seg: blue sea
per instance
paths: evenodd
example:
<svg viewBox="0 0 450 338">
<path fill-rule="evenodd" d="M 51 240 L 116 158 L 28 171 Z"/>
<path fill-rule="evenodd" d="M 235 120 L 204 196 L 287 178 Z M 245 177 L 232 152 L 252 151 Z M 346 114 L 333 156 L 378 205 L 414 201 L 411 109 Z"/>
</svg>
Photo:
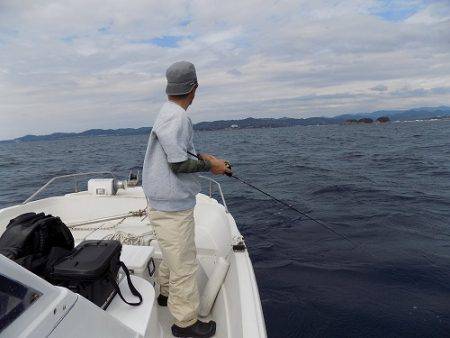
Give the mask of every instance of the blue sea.
<svg viewBox="0 0 450 338">
<path fill-rule="evenodd" d="M 356 248 L 336 235 L 235 180 L 219 176 L 230 209 L 246 239 L 258 281 L 269 337 L 450 337 L 450 121 L 428 121 L 379 125 L 343 125 L 313 126 L 271 129 L 228 130 L 196 133 L 197 151 L 215 154 L 232 162 L 235 174 L 325 223 L 357 244 Z M 125 179 L 130 169 L 142 166 L 148 136 L 137 136 L 82 138 L 41 142 L 0 144 L 0 208 L 20 203 L 53 176 L 77 172 L 110 170 Z M 52 193 L 68 192 L 74 186 L 70 184 L 55 185 Z"/>
</svg>

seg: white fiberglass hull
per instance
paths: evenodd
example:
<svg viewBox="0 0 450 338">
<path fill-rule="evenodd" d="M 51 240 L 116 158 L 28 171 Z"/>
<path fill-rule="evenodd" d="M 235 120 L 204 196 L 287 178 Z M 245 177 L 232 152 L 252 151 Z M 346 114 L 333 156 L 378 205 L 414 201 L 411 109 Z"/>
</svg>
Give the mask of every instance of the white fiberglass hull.
<svg viewBox="0 0 450 338">
<path fill-rule="evenodd" d="M 252 265 L 241 235 L 233 218 L 223 205 L 203 194 L 198 194 L 194 213 L 196 222 L 196 242 L 200 267 L 198 276 L 201 294 L 209 278 L 213 272 L 217 261 L 221 257 L 226 258 L 231 265 L 208 318 L 213 319 L 217 322 L 217 337 L 248 338 L 266 338 L 266 329 L 257 285 Z M 0 210 L 0 234 L 4 231 L 9 220 L 25 212 L 43 212 L 59 217 L 70 227 L 77 244 L 86 239 L 116 238 L 126 244 L 152 246 L 154 250 L 153 257 L 157 266 L 162 256 L 150 223 L 145 214 L 147 203 L 140 186 L 117 191 L 115 196 L 99 196 L 91 194 L 87 191 L 43 199 Z M 148 337 L 171 337 L 170 326 L 173 320 L 166 308 L 162 308 L 154 304 L 152 319 L 147 325 L 151 325 Z M 147 279 L 153 283 L 153 278 L 147 275 Z"/>
</svg>

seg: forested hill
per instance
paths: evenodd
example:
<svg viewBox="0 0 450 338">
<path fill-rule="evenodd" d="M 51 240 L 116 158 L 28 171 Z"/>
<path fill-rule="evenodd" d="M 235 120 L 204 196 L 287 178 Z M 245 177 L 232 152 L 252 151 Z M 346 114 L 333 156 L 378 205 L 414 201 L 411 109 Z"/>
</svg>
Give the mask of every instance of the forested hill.
<svg viewBox="0 0 450 338">
<path fill-rule="evenodd" d="M 248 118 L 237 120 L 224 120 L 208 122 L 201 122 L 194 125 L 194 129 L 199 130 L 243 129 L 256 128 L 277 128 L 281 127 L 314 125 L 339 124 L 352 119 L 371 118 L 376 119 L 382 116 L 387 116 L 392 121 L 402 121 L 450 118 L 450 106 L 441 106 L 439 107 L 429 107 L 417 108 L 406 110 L 383 110 L 370 113 L 352 114 L 348 114 L 330 117 L 290 118 L 285 117 L 281 118 Z M 140 128 L 100 129 L 93 129 L 78 133 L 55 133 L 48 135 L 28 135 L 11 140 L 1 142 L 20 142 L 37 141 L 54 140 L 78 137 L 95 136 L 114 136 L 150 134 L 151 127 L 142 127 Z"/>
</svg>

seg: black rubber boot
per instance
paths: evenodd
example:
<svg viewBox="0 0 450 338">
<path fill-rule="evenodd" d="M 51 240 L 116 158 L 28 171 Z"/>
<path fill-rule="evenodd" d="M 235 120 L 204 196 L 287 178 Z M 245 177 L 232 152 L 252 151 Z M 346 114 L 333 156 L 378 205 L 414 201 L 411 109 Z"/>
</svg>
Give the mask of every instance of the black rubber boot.
<svg viewBox="0 0 450 338">
<path fill-rule="evenodd" d="M 192 338 L 208 338 L 214 336 L 216 329 L 216 323 L 213 321 L 209 321 L 208 323 L 202 322 L 198 320 L 196 323 L 188 327 L 184 328 L 179 327 L 175 325 L 172 326 L 172 333 L 175 337 Z"/>
<path fill-rule="evenodd" d="M 163 307 L 167 306 L 168 298 L 168 297 L 161 294 L 160 294 L 157 299 L 158 304 Z"/>
</svg>

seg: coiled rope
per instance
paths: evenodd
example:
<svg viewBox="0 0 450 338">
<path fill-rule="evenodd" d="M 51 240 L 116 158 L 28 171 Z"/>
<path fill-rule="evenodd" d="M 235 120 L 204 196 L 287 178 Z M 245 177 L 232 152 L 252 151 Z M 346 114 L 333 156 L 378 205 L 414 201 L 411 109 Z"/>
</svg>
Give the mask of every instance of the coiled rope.
<svg viewBox="0 0 450 338">
<path fill-rule="evenodd" d="M 101 239 L 108 240 L 117 240 L 126 245 L 148 245 L 150 241 L 154 240 L 156 238 L 153 230 L 140 234 L 129 233 L 121 230 L 117 230 L 120 225 L 127 219 L 133 217 L 140 217 L 144 216 L 140 221 L 142 222 L 147 217 L 147 213 L 145 209 L 141 209 L 136 211 L 129 211 L 128 213 L 95 219 L 76 223 L 70 223 L 66 226 L 73 231 L 91 231 L 85 238 L 89 237 L 93 233 L 98 230 L 112 230 L 117 229 L 114 232 L 106 235 Z M 108 226 L 104 226 L 106 222 L 117 221 L 119 222 Z M 88 225 L 98 224 L 99 223 L 103 223 L 96 227 L 85 227 Z"/>
</svg>

